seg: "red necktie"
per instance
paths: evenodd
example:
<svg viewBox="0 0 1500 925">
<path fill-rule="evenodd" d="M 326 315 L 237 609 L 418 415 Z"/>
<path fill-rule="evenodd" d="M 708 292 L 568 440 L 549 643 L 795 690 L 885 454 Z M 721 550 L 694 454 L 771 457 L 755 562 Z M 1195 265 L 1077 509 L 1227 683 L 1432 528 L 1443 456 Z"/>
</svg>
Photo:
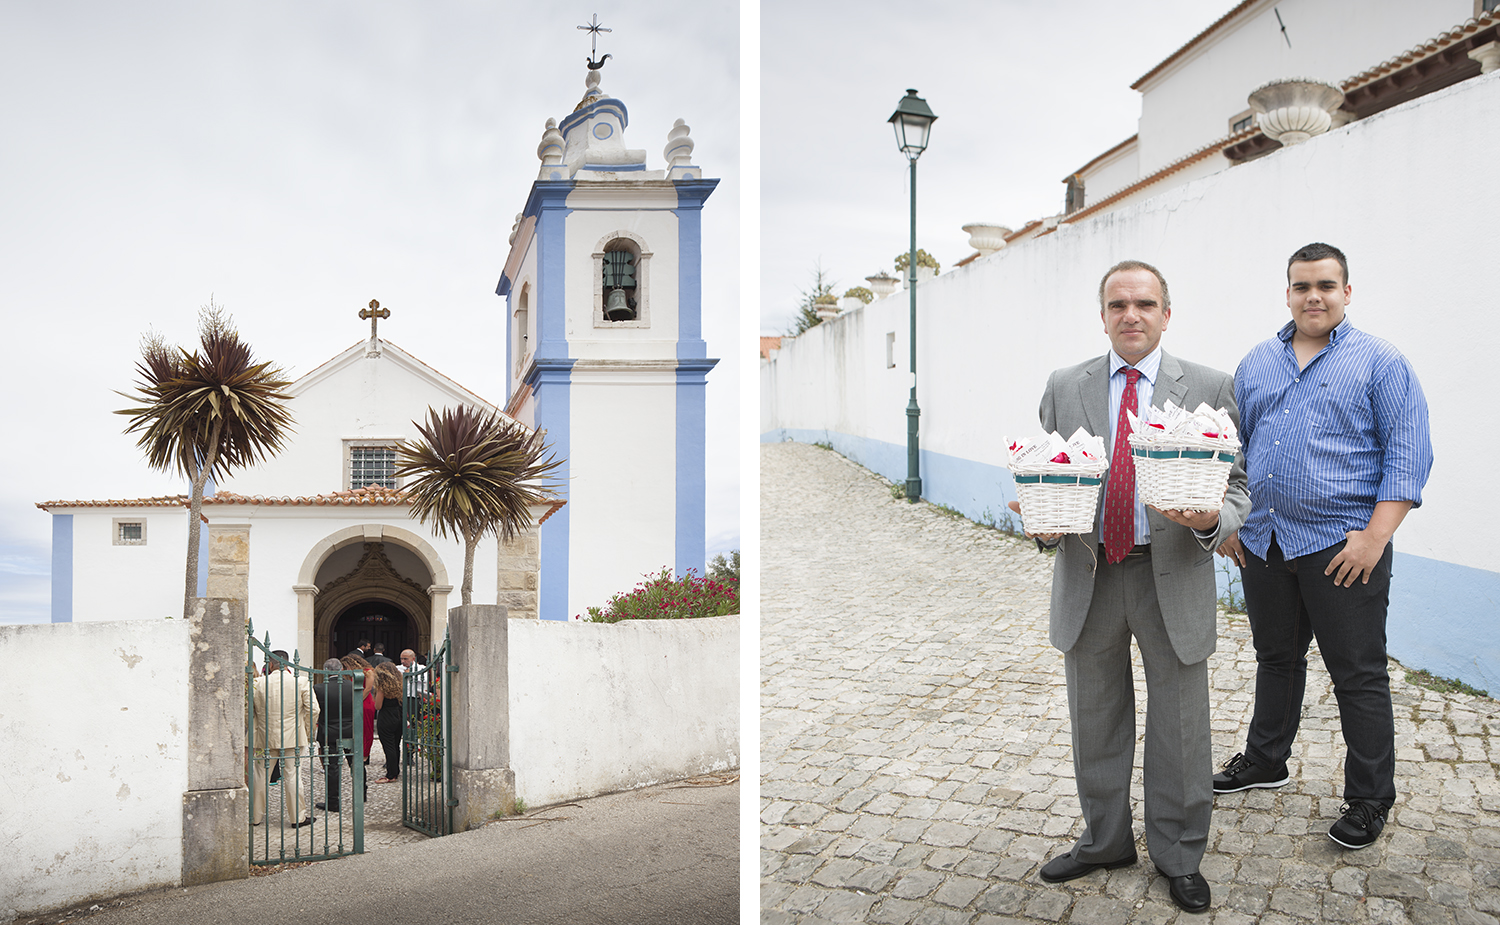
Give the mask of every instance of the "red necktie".
<svg viewBox="0 0 1500 925">
<path fill-rule="evenodd" d="M 1137 412 L 1136 382 L 1140 375 L 1138 370 L 1126 368 L 1127 383 L 1122 395 L 1111 456 L 1102 530 L 1107 563 L 1120 563 L 1135 544 L 1136 491 L 1134 462 L 1129 441 L 1130 428 L 1127 412 Z"/>
</svg>

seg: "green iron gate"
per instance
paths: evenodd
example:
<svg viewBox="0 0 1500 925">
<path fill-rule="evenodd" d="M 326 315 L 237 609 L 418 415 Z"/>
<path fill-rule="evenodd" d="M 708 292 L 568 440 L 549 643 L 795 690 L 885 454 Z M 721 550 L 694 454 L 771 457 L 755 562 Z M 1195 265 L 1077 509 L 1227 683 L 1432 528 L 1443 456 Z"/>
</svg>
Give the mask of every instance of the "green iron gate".
<svg viewBox="0 0 1500 925">
<path fill-rule="evenodd" d="M 456 803 L 452 791 L 450 698 L 445 695 L 446 677 L 458 667 L 451 665 L 450 645 L 446 632 L 444 641 L 424 665 L 414 665 L 403 674 L 404 714 L 401 761 L 402 821 L 404 825 L 431 836 L 447 835 L 452 831 L 452 811 Z"/>
<path fill-rule="evenodd" d="M 362 708 L 365 678 L 363 672 L 314 669 L 299 664 L 297 654 L 271 649 L 268 633 L 264 642 L 255 639 L 253 628 L 249 628 L 246 699 L 247 771 L 251 794 L 249 838 L 251 864 L 264 865 L 331 858 L 364 852 L 364 789 Z"/>
</svg>

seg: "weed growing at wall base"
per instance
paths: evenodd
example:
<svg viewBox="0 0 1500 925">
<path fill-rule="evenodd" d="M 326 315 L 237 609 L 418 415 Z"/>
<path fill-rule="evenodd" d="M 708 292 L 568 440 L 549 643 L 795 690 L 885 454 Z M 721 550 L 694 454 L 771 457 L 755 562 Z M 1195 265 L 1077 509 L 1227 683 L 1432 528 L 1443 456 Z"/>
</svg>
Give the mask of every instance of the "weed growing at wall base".
<svg viewBox="0 0 1500 925">
<path fill-rule="evenodd" d="M 1411 684 L 1441 693 L 1461 693 L 1478 697 L 1489 697 L 1488 691 L 1477 689 L 1458 679 L 1451 679 L 1435 676 L 1424 670 L 1413 670 L 1408 669 L 1405 673 L 1405 680 Z"/>
<path fill-rule="evenodd" d="M 646 575 L 645 580 L 629 592 L 614 594 L 604 608 L 587 607 L 587 620 L 591 622 L 612 623 L 627 619 L 676 619 L 718 616 L 739 613 L 738 579 L 721 579 L 700 577 L 691 569 L 680 579 L 674 579 L 672 569 L 664 567 L 660 573 Z"/>
</svg>

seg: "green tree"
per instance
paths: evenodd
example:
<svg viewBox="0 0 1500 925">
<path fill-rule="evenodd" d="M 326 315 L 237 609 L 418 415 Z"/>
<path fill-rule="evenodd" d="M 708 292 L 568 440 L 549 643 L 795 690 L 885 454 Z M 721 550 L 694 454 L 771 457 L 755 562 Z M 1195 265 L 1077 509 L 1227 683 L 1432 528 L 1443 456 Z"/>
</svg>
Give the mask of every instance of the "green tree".
<svg viewBox="0 0 1500 925">
<path fill-rule="evenodd" d="M 919 248 L 916 253 L 916 262 L 918 267 L 929 267 L 935 270 L 940 270 L 940 263 L 923 249 Z M 899 274 L 905 274 L 910 258 L 909 251 L 903 251 L 894 258 L 894 265 Z"/>
<path fill-rule="evenodd" d="M 413 515 L 443 536 L 462 539 L 466 547 L 461 597 L 463 606 L 471 605 L 474 557 L 479 540 L 489 532 L 506 542 L 531 525 L 530 506 L 543 502 L 556 486 L 543 479 L 563 462 L 548 455 L 544 430 L 530 431 L 518 423 L 464 405 L 439 411 L 430 408 L 426 426 L 414 421 L 422 440 L 398 442 L 396 476 L 413 479 L 405 487 Z"/>
<path fill-rule="evenodd" d="M 148 465 L 163 472 L 179 472 L 190 480 L 189 529 L 185 573 L 184 618 L 190 617 L 197 592 L 202 499 L 207 479 L 218 480 L 278 453 L 293 426 L 284 371 L 268 362 L 255 362 L 250 346 L 241 341 L 229 315 L 212 300 L 199 311 L 200 350 L 193 352 L 167 345 L 160 335 L 149 331 L 141 340 L 141 359 L 136 368 L 139 379 L 134 393 L 116 393 L 140 405 L 115 412 L 131 417 L 125 433 L 140 433 L 137 445 L 146 452 Z"/>
<path fill-rule="evenodd" d="M 819 264 L 815 265 L 812 287 L 798 291 L 801 298 L 798 305 L 798 314 L 787 331 L 788 335 L 795 336 L 799 335 L 822 321 L 816 314 L 816 307 L 820 301 L 835 296 L 836 283 L 827 276 Z"/>
</svg>

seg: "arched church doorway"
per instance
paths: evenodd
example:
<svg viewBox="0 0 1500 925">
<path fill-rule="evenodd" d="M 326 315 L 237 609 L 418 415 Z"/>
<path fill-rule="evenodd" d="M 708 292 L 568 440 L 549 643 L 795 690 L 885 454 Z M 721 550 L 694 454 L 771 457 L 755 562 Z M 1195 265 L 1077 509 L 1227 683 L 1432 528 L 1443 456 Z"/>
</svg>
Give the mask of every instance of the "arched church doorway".
<svg viewBox="0 0 1500 925">
<path fill-rule="evenodd" d="M 362 639 L 385 643 L 386 655 L 396 661 L 404 647 L 424 654 L 431 648 L 432 622 L 432 600 L 427 591 L 434 581 L 421 556 L 400 544 L 377 541 L 353 542 L 330 553 L 317 570 L 313 620 L 314 651 L 318 664 L 330 657 L 342 657 L 352 651 Z"/>
<path fill-rule="evenodd" d="M 418 642 L 419 633 L 415 619 L 401 608 L 388 601 L 376 599 L 361 601 L 352 605 L 333 618 L 329 639 L 330 657 L 340 657 L 353 651 L 361 641 L 367 640 L 374 645 L 381 646 L 385 655 L 393 661 L 398 661 L 402 649 L 411 648 L 419 652 L 423 651 Z"/>
</svg>

